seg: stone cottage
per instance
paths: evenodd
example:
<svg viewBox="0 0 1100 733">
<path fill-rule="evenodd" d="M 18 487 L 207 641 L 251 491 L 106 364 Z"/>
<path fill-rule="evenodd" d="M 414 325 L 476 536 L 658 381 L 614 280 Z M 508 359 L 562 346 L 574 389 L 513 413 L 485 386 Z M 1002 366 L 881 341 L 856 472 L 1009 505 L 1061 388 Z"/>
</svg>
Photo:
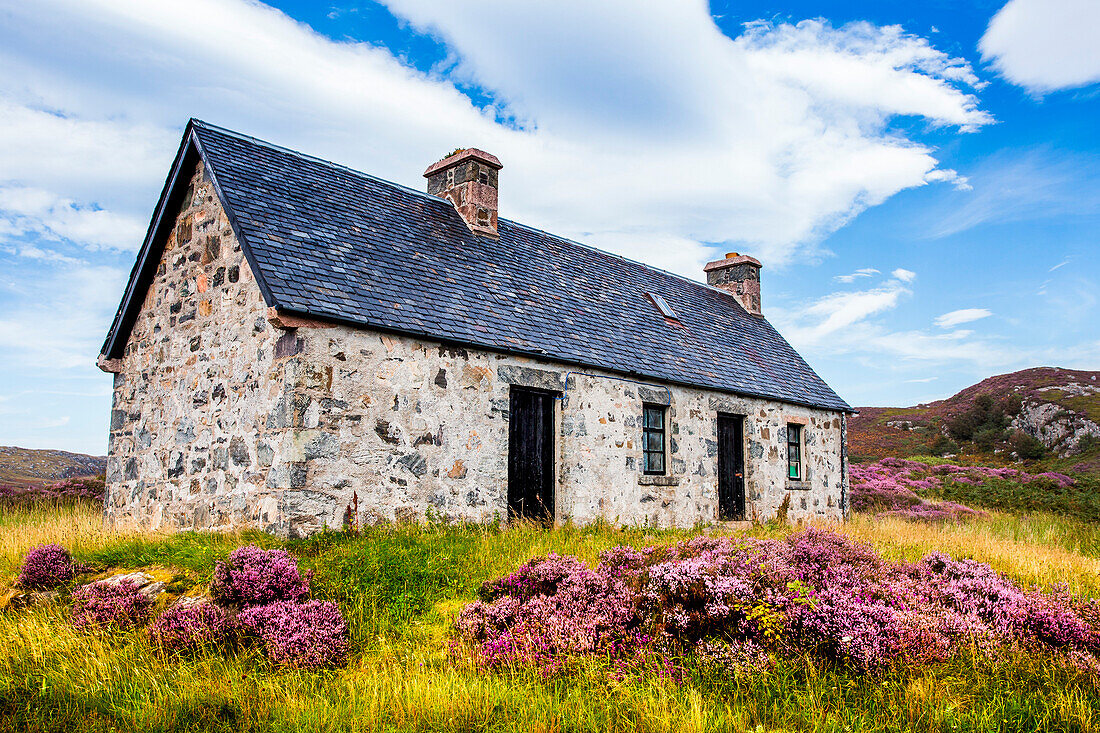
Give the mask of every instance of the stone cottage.
<svg viewBox="0 0 1100 733">
<path fill-rule="evenodd" d="M 427 194 L 194 120 L 188 125 L 98 362 L 114 379 L 106 507 L 108 520 L 156 528 L 254 527 L 298 537 L 349 521 L 413 521 L 431 517 L 486 522 L 526 517 L 538 520 L 685 526 L 731 520 L 844 516 L 847 504 L 846 420 L 851 411 L 761 315 L 759 261 L 736 253 L 706 266 L 706 285 L 497 217 L 500 160 L 478 149 L 462 149 L 427 168 Z"/>
</svg>

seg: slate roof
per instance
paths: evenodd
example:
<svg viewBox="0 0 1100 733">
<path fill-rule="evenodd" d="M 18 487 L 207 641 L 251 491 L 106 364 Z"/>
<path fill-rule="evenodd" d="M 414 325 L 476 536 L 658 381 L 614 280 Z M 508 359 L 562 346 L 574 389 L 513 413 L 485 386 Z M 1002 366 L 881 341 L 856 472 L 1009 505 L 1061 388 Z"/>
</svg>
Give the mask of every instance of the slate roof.
<svg viewBox="0 0 1100 733">
<path fill-rule="evenodd" d="M 764 318 L 748 314 L 731 295 L 708 286 L 502 218 L 497 241 L 473 234 L 448 201 L 192 119 L 102 353 L 110 359 L 120 356 L 160 255 L 168 225 L 178 206 L 177 178 L 201 157 L 269 305 L 300 315 L 586 367 L 604 368 L 636 379 L 661 381 L 844 411 L 852 410 Z M 645 294 L 659 293 L 678 314 L 680 325 L 669 324 Z"/>
</svg>

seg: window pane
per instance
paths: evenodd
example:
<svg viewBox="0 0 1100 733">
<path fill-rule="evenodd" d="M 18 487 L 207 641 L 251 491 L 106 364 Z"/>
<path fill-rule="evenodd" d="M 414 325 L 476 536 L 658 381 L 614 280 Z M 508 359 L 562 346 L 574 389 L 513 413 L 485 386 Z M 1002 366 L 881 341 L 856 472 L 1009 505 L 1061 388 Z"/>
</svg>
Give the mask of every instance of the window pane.
<svg viewBox="0 0 1100 733">
<path fill-rule="evenodd" d="M 789 466 L 789 478 L 794 479 L 799 479 L 799 466 L 795 463 L 791 463 Z"/>
<path fill-rule="evenodd" d="M 664 412 L 662 408 L 646 407 L 644 411 L 644 423 L 646 427 L 662 429 L 664 422 Z"/>
<path fill-rule="evenodd" d="M 664 473 L 664 457 L 663 453 L 652 453 L 647 454 L 650 458 L 650 468 L 649 470 L 655 473 Z"/>
</svg>

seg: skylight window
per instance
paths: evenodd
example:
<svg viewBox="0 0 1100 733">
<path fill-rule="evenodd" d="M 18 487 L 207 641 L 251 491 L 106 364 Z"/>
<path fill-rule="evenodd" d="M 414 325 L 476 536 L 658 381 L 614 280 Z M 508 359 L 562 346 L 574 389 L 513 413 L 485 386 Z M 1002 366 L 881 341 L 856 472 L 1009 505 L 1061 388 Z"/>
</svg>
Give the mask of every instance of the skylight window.
<svg viewBox="0 0 1100 733">
<path fill-rule="evenodd" d="M 651 292 L 647 294 L 654 304 L 664 317 L 675 320 L 679 320 L 678 316 L 674 310 L 669 305 L 662 296 Z"/>
</svg>

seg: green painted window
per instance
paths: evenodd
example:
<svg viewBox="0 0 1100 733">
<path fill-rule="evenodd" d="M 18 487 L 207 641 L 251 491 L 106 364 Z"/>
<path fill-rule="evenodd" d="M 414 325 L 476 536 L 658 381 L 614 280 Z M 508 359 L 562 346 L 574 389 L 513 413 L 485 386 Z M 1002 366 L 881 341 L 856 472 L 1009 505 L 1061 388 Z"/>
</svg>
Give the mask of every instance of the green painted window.
<svg viewBox="0 0 1100 733">
<path fill-rule="evenodd" d="M 787 431 L 788 473 L 789 480 L 802 480 L 802 426 L 797 424 L 788 424 Z"/>
</svg>

